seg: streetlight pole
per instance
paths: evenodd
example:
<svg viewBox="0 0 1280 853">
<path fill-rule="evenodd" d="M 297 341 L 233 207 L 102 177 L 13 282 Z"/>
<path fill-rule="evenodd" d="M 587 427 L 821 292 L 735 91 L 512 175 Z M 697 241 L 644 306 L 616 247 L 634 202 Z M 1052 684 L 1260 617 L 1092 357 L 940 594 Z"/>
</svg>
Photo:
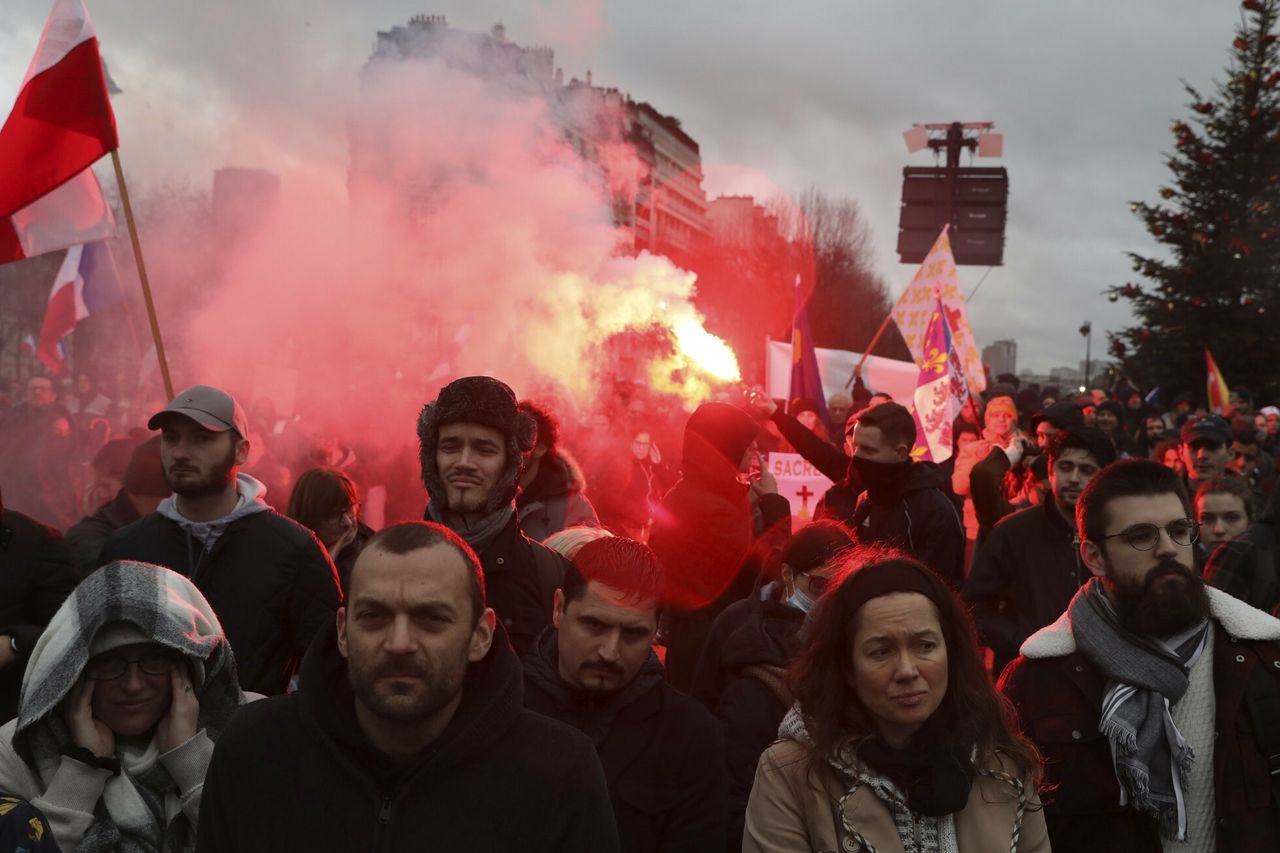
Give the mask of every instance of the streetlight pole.
<svg viewBox="0 0 1280 853">
<path fill-rule="evenodd" d="M 1086 347 L 1085 376 L 1084 380 L 1085 390 L 1088 390 L 1091 379 L 1091 321 L 1086 321 L 1079 329 L 1080 334 L 1086 339 Z"/>
</svg>

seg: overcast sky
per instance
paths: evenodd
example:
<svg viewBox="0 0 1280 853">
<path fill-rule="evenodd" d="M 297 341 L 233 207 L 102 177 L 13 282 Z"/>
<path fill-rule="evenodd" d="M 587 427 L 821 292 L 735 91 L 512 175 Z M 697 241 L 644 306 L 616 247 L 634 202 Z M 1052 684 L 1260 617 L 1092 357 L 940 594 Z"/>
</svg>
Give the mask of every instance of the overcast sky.
<svg viewBox="0 0 1280 853">
<path fill-rule="evenodd" d="M 1083 360 L 1082 321 L 1095 323 L 1094 354 L 1105 353 L 1105 331 L 1128 324 L 1128 311 L 1099 294 L 1107 286 L 1134 278 L 1125 250 L 1152 251 L 1155 244 L 1127 207 L 1131 200 L 1154 200 L 1162 180 L 1171 119 L 1188 115 L 1181 78 L 1209 92 L 1222 73 L 1240 6 L 1235 0 L 1129 0 L 1119 3 L 966 0 L 962 3 L 833 0 L 780 3 L 775 0 L 559 0 L 547 1 L 420 0 L 223 0 L 217 3 L 87 0 L 111 73 L 125 93 L 115 100 L 126 170 L 143 186 L 182 180 L 203 187 L 222 164 L 279 168 L 305 158 L 345 159 L 344 114 L 335 106 L 356 91 L 356 73 L 370 52 L 376 34 L 419 13 L 444 13 L 454 27 L 483 31 L 501 19 L 514 42 L 551 45 L 567 78 L 592 70 L 595 84 L 616 86 L 678 118 L 701 146 L 710 193 L 781 189 L 795 194 L 810 185 L 857 200 L 874 231 L 878 268 L 895 298 L 914 274 L 894 253 L 903 165 L 933 165 L 929 152 L 907 155 L 900 133 L 914 122 L 993 121 L 1005 136 L 1005 156 L 998 162 L 1009 169 L 1011 186 L 1005 265 L 991 272 L 969 308 L 979 343 L 1011 337 L 1019 342 L 1018 367 L 1042 370 Z M 5 0 L 0 8 L 0 100 L 7 112 L 38 39 L 52 0 Z M 963 267 L 960 278 L 969 291 L 986 268 Z"/>
</svg>

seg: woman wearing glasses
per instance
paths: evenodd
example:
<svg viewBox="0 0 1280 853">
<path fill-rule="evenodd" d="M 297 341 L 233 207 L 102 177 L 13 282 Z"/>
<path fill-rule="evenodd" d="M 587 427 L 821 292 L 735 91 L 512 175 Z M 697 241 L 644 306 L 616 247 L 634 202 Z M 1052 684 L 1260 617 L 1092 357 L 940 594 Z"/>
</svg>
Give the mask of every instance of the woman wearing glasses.
<svg viewBox="0 0 1280 853">
<path fill-rule="evenodd" d="M 204 776 L 217 738 L 244 697 L 238 685 L 233 656 L 217 619 L 203 596 L 186 578 L 156 565 L 124 561 L 109 563 L 82 582 L 60 608 L 36 644 L 26 668 L 18 717 L 0 728 L 0 789 L 30 802 L 46 816 L 53 835 L 62 850 L 193 850 Z"/>
</svg>

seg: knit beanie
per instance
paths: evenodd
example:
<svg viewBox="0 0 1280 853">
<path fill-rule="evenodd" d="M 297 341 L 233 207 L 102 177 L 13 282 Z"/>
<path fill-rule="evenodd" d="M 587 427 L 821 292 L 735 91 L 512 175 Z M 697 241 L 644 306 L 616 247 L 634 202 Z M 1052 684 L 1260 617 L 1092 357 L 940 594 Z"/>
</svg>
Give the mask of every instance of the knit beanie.
<svg viewBox="0 0 1280 853">
<path fill-rule="evenodd" d="M 436 450 L 441 426 L 457 423 L 472 423 L 496 429 L 506 437 L 506 464 L 484 508 L 485 513 L 493 512 L 510 503 L 515 497 L 524 454 L 532 449 L 536 439 L 536 423 L 530 415 L 517 409 L 517 397 L 508 385 L 492 377 L 474 376 L 458 379 L 441 389 L 437 399 L 426 404 L 419 415 L 417 429 L 420 445 L 420 462 L 422 479 L 432 503 L 448 508 L 447 493 L 436 463 Z"/>
<path fill-rule="evenodd" d="M 1018 415 L 1014 400 L 1009 396 L 996 396 L 987 403 L 984 416 L 1003 411 L 1016 420 Z"/>
</svg>

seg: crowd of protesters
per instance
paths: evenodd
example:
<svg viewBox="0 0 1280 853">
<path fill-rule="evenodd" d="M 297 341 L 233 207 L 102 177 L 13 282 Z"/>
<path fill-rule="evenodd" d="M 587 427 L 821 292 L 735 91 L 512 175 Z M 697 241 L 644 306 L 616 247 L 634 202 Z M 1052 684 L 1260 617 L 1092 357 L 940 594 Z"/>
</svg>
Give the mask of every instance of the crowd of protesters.
<svg viewBox="0 0 1280 853">
<path fill-rule="evenodd" d="M 691 415 L 635 392 L 587 415 L 554 398 L 521 399 L 501 380 L 475 375 L 444 384 L 403 432 L 407 452 L 370 447 L 203 384 L 153 402 L 115 400 L 87 375 L 66 383 L 36 375 L 0 405 L 0 721 L 0 840 L 28 850 L 828 851 L 1160 850 L 1274 852 L 1280 844 L 1280 413 L 1238 388 L 1226 412 L 1210 414 L 1186 396 L 1164 401 L 1127 383 L 1070 394 L 1001 377 L 956 420 L 950 460 L 919 462 L 911 410 L 862 384 L 827 401 L 770 399 L 762 393 L 701 404 Z M 833 482 L 810 524 L 797 528 L 762 454 L 796 451 Z"/>
</svg>

